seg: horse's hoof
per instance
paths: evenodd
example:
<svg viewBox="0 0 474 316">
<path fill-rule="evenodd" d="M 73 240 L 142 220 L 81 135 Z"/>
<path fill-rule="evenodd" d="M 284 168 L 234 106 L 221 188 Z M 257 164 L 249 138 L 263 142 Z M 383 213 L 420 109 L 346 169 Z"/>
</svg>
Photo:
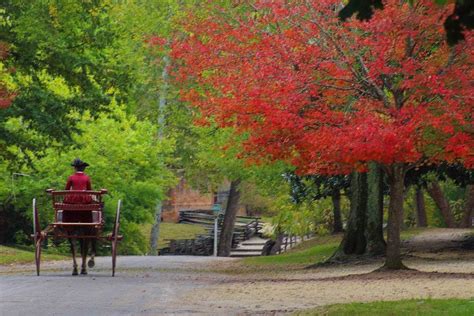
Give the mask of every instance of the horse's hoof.
<svg viewBox="0 0 474 316">
<path fill-rule="evenodd" d="M 95 262 L 93 258 L 91 258 L 88 262 L 88 266 L 89 268 L 93 268 L 95 266 Z"/>
<path fill-rule="evenodd" d="M 86 269 L 81 269 L 81 275 L 87 275 L 88 273 Z"/>
<path fill-rule="evenodd" d="M 78 270 L 75 268 L 74 267 L 72 274 L 74 276 L 78 275 Z"/>
</svg>

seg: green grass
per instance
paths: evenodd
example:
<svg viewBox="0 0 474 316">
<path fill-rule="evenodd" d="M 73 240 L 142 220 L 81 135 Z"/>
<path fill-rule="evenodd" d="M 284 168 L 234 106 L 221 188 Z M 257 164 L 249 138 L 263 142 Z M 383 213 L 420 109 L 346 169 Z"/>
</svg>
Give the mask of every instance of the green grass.
<svg viewBox="0 0 474 316">
<path fill-rule="evenodd" d="M 242 264 L 248 268 L 254 268 L 258 270 L 264 269 L 263 270 L 275 268 L 282 269 L 286 269 L 299 268 L 324 261 L 334 253 L 342 239 L 342 234 L 333 236 L 330 235 L 317 237 L 311 240 L 302 243 L 285 253 L 278 255 L 246 258 L 242 260 Z M 401 239 L 405 240 L 417 235 L 426 230 L 426 228 L 411 228 L 401 232 Z"/>
<path fill-rule="evenodd" d="M 319 237 L 303 242 L 294 248 L 282 254 L 271 256 L 267 256 L 246 258 L 242 260 L 242 263 L 248 266 L 261 267 L 276 267 L 280 268 L 283 266 L 289 267 L 287 268 L 305 266 L 317 263 L 323 261 L 331 256 L 338 246 L 342 237 L 340 234 L 336 236 L 327 236 Z"/>
<path fill-rule="evenodd" d="M 21 249 L 14 247 L 0 245 L 0 265 L 18 264 L 33 263 L 35 259 L 34 250 Z M 43 250 L 42 252 L 41 259 L 43 261 L 61 260 L 68 259 L 68 257 L 58 254 L 53 254 Z"/>
<path fill-rule="evenodd" d="M 420 316 L 442 315 L 459 316 L 464 315 L 469 316 L 474 315 L 474 298 L 470 300 L 454 299 L 423 299 L 392 301 L 383 301 L 368 303 L 337 304 L 295 313 L 295 315 L 343 315 L 351 316 L 354 315 L 362 316 L 377 315 L 404 316 L 415 315 Z"/>
<path fill-rule="evenodd" d="M 165 222 L 160 224 L 160 232 L 158 246 L 158 250 L 168 246 L 169 243 L 166 239 L 191 239 L 200 234 L 204 234 L 206 232 L 203 226 L 186 224 L 170 223 Z M 151 230 L 152 224 L 143 224 L 141 230 L 144 235 L 149 238 Z"/>
<path fill-rule="evenodd" d="M 260 217 L 260 221 L 266 223 L 271 224 L 273 220 L 273 217 L 271 216 L 258 216 Z"/>
</svg>

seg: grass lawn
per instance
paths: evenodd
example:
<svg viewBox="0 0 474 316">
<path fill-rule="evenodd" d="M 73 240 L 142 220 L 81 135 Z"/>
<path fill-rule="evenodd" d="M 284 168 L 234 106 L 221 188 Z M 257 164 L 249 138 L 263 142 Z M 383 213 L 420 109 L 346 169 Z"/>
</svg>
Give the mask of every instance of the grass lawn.
<svg viewBox="0 0 474 316">
<path fill-rule="evenodd" d="M 332 255 L 339 245 L 343 237 L 342 233 L 337 235 L 320 236 L 302 243 L 285 253 L 278 255 L 246 258 L 242 260 L 242 264 L 247 269 L 265 270 L 276 269 L 298 269 L 313 264 L 324 261 Z M 401 232 L 401 239 L 404 240 L 408 239 L 426 230 L 426 228 L 411 228 Z"/>
<path fill-rule="evenodd" d="M 424 315 L 428 316 L 435 315 L 448 315 L 453 316 L 458 315 L 469 316 L 474 315 L 474 298 L 470 300 L 452 299 L 423 299 L 392 301 L 383 301 L 368 303 L 337 304 L 295 313 L 295 315 L 348 315 L 362 315 L 385 315 L 396 316 L 415 315 L 419 316 Z"/>
<path fill-rule="evenodd" d="M 205 233 L 205 229 L 201 226 L 197 225 L 183 224 L 162 222 L 160 225 L 160 232 L 159 236 L 158 249 L 161 249 L 169 245 L 168 239 L 192 239 L 197 235 Z M 141 230 L 144 235 L 149 239 L 150 234 L 152 226 L 152 224 L 143 224 Z"/>
<path fill-rule="evenodd" d="M 0 245 L 0 265 L 16 264 L 33 263 L 35 259 L 34 256 L 34 250 L 21 249 L 13 247 L 6 246 Z M 41 261 L 62 260 L 69 258 L 63 255 L 49 253 L 43 249 L 41 257 Z"/>
<path fill-rule="evenodd" d="M 287 252 L 279 255 L 246 258 L 242 260 L 242 263 L 248 267 L 261 268 L 276 268 L 280 269 L 284 266 L 290 268 L 299 268 L 319 262 L 323 261 L 333 254 L 341 241 L 342 235 L 336 235 L 332 236 L 322 236 L 303 242 Z"/>
</svg>

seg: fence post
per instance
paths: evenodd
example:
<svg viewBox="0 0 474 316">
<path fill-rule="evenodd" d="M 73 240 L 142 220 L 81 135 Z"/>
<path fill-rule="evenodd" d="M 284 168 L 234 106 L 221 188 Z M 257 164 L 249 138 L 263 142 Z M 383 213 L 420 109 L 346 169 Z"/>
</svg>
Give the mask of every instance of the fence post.
<svg viewBox="0 0 474 316">
<path fill-rule="evenodd" d="M 213 256 L 217 256 L 218 238 L 218 216 L 216 216 L 214 220 L 214 243 Z"/>
</svg>

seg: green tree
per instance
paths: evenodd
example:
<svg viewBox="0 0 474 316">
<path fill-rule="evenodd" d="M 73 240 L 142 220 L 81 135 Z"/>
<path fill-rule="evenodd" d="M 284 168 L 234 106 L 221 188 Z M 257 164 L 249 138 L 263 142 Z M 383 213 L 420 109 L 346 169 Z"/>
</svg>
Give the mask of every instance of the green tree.
<svg viewBox="0 0 474 316">
<path fill-rule="evenodd" d="M 114 46 L 117 34 L 112 27 L 112 22 L 108 13 L 110 9 L 107 1 L 81 1 L 67 0 L 55 1 L 51 0 L 39 1 L 11 0 L 2 2 L 0 10 L 0 40 L 9 44 L 10 54 L 4 63 L 6 67 L 15 68 L 12 79 L 17 95 L 10 107 L 0 112 L 0 155 L 5 155 L 10 162 L 17 161 L 10 169 L 18 169 L 20 164 L 27 162 L 8 155 L 7 147 L 13 144 L 23 151 L 29 150 L 39 152 L 45 147 L 53 145 L 53 142 L 71 142 L 71 136 L 77 129 L 78 117 L 69 115 L 72 110 L 82 112 L 89 110 L 95 115 L 107 108 L 113 96 L 119 98 L 125 94 L 130 79 L 126 68 L 117 66 L 112 60 Z M 20 118 L 27 128 L 33 129 L 46 136 L 41 143 L 29 141 L 3 127 L 10 118 Z"/>
<path fill-rule="evenodd" d="M 158 143 L 153 137 L 156 127 L 151 122 L 140 120 L 131 115 L 127 115 L 123 109 L 116 107 L 110 114 L 101 114 L 95 118 L 88 113 L 77 116 L 79 122 L 77 126 L 81 132 L 72 135 L 74 142 L 73 146 L 60 149 L 54 148 L 48 148 L 43 157 L 33 161 L 33 166 L 36 173 L 33 177 L 22 180 L 21 203 L 17 204 L 18 209 L 28 210 L 29 197 L 36 196 L 41 197 L 42 213 L 45 222 L 51 221 L 51 210 L 45 211 L 49 204 L 43 192 L 45 188 L 51 187 L 62 190 L 68 175 L 72 172 L 70 161 L 76 157 L 80 157 L 92 165 L 85 171 L 91 176 L 94 189 L 106 188 L 109 192 L 105 207 L 107 228 L 111 228 L 115 212 L 115 207 L 119 199 L 123 200 L 121 228 L 125 237 L 120 252 L 127 254 L 135 254 L 144 253 L 148 251 L 147 239 L 139 231 L 139 224 L 153 221 L 153 207 L 157 198 L 163 198 L 167 190 L 176 183 L 174 175 L 166 168 L 166 164 L 170 162 L 174 148 L 174 143 L 172 139 L 163 140 Z"/>
</svg>

